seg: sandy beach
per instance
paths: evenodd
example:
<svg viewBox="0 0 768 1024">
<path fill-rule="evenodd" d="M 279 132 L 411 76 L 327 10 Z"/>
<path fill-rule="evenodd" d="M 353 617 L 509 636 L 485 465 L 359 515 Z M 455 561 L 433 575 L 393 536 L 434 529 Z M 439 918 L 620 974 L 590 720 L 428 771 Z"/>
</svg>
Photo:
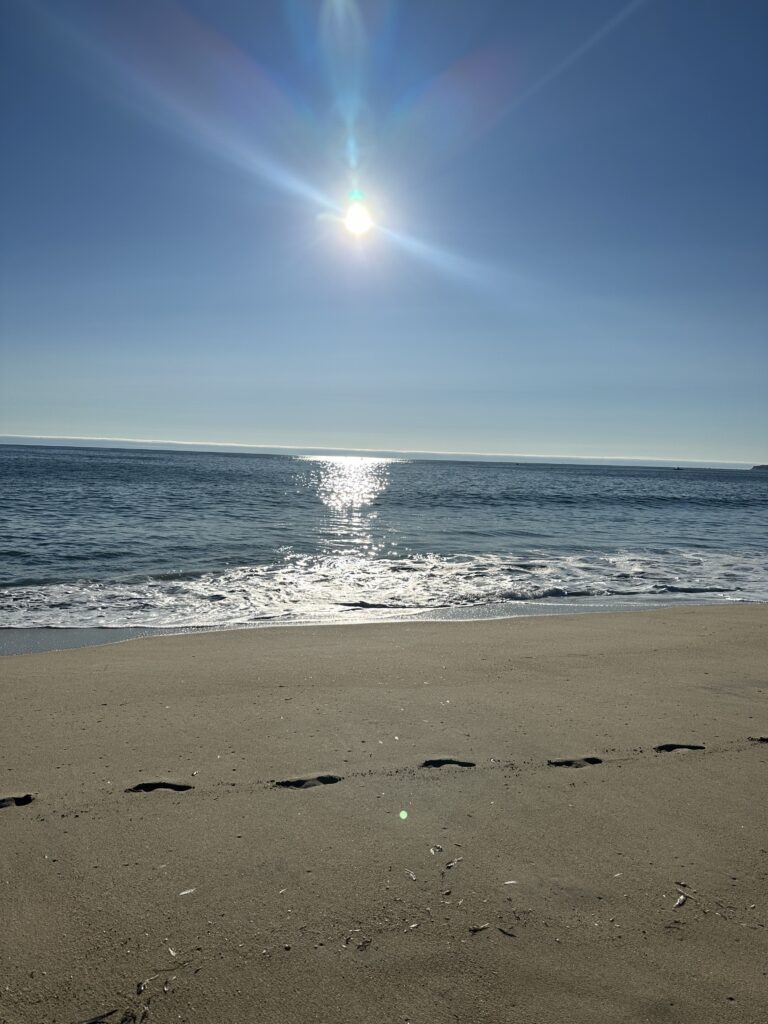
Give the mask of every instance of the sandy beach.
<svg viewBox="0 0 768 1024">
<path fill-rule="evenodd" d="M 619 614 L 542 617 L 496 621 L 268 629 L 163 637 L 106 646 L 0 659 L 0 886 L 0 1020 L 5 1024 L 138 1024 L 432 1022 L 765 1022 L 768 1003 L 768 606 L 734 605 Z"/>
</svg>

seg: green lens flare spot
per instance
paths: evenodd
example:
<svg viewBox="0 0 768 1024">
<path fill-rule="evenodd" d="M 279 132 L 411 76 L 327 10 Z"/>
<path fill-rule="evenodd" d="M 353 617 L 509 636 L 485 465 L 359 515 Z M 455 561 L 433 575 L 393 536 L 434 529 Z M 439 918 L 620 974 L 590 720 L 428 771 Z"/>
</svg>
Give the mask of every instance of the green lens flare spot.
<svg viewBox="0 0 768 1024">
<path fill-rule="evenodd" d="M 405 810 L 401 810 L 399 814 L 399 815 L 402 820 L 406 820 L 408 817 L 408 812 Z"/>
<path fill-rule="evenodd" d="M 358 188 L 350 190 L 349 197 L 350 202 L 359 202 L 363 200 L 364 196 L 363 192 Z"/>
</svg>

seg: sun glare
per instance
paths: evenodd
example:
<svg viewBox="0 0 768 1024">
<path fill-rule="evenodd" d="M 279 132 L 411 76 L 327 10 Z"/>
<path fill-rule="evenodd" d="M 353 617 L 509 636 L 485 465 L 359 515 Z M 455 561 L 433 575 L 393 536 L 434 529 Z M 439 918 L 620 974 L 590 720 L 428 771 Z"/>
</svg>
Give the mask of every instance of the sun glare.
<svg viewBox="0 0 768 1024">
<path fill-rule="evenodd" d="M 364 235 L 372 229 L 374 223 L 368 210 L 362 202 L 354 201 L 350 205 L 344 219 L 344 224 L 347 230 L 352 234 L 356 236 Z"/>
</svg>

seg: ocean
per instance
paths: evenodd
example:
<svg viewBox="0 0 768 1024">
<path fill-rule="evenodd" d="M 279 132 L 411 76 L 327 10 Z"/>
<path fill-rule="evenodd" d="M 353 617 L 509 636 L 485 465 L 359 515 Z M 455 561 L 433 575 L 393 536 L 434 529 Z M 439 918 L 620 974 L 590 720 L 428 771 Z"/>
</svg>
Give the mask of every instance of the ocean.
<svg viewBox="0 0 768 1024">
<path fill-rule="evenodd" d="M 768 600 L 768 472 L 732 470 L 655 468 L 180 452 L 0 445 L 0 629 L 181 629 L 420 618 L 464 617 L 643 608 L 686 603 Z"/>
</svg>

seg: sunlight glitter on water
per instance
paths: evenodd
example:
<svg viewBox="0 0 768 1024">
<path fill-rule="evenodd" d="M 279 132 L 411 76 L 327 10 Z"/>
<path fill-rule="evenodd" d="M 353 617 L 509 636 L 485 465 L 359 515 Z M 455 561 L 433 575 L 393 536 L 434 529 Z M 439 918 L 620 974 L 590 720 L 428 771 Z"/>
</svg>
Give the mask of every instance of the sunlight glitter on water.
<svg viewBox="0 0 768 1024">
<path fill-rule="evenodd" d="M 381 552 L 383 545 L 376 542 L 374 529 L 378 513 L 373 506 L 390 485 L 389 465 L 398 460 L 374 457 L 354 457 L 344 456 L 332 457 L 306 456 L 299 461 L 310 464 L 309 478 L 302 480 L 303 485 L 316 494 L 330 513 L 323 532 L 323 547 L 325 554 L 332 555 L 352 551 L 364 557 L 372 557 Z"/>
<path fill-rule="evenodd" d="M 345 456 L 332 457 L 320 456 L 304 456 L 301 461 L 314 464 L 318 470 L 317 476 L 314 482 L 318 495 L 325 504 L 336 511 L 343 511 L 372 504 L 376 497 L 386 489 L 389 484 L 388 465 L 399 460 L 384 458 Z"/>
</svg>

